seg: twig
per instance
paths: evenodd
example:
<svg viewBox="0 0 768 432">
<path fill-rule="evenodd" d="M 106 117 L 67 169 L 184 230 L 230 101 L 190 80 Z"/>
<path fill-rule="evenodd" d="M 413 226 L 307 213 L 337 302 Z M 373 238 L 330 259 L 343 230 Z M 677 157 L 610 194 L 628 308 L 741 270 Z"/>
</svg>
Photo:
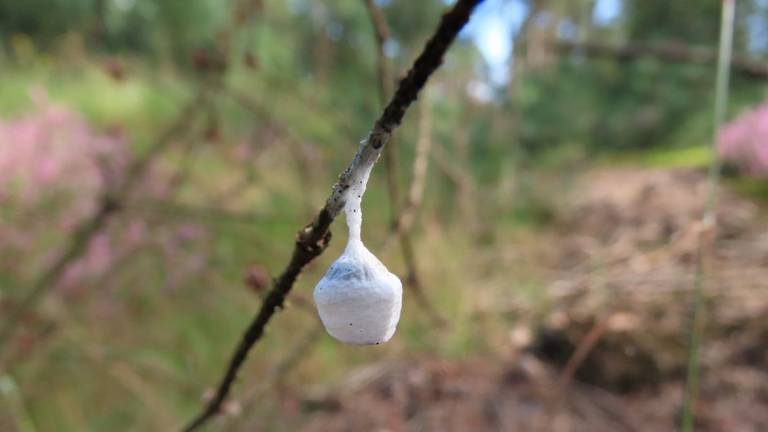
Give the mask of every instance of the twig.
<svg viewBox="0 0 768 432">
<path fill-rule="evenodd" d="M 201 97 L 196 97 L 189 105 L 184 108 L 173 123 L 160 135 L 148 153 L 130 166 L 122 183 L 113 190 L 105 191 L 99 200 L 99 204 L 93 213 L 81 223 L 72 235 L 68 244 L 56 259 L 41 275 L 33 284 L 31 288 L 5 320 L 0 330 L 0 359 L 4 356 L 10 345 L 10 340 L 20 322 L 29 311 L 35 307 L 45 293 L 54 287 L 56 283 L 74 261 L 78 259 L 86 250 L 93 237 L 106 225 L 113 215 L 120 210 L 124 200 L 131 192 L 137 181 L 142 177 L 157 154 L 166 148 L 174 136 L 183 131 L 195 112 L 199 109 Z"/>
<path fill-rule="evenodd" d="M 589 354 L 599 341 L 602 336 L 608 328 L 614 314 L 609 314 L 596 321 L 585 336 L 581 340 L 573 353 L 568 360 L 559 377 L 558 382 L 559 395 L 562 396 L 570 384 L 575 374 L 586 359 Z"/>
<path fill-rule="evenodd" d="M 290 262 L 276 280 L 258 312 L 241 339 L 227 367 L 214 396 L 201 413 L 190 422 L 183 430 L 190 431 L 197 429 L 218 413 L 249 351 L 263 335 L 265 327 L 274 314 L 283 304 L 295 281 L 305 266 L 324 251 L 331 238 L 329 227 L 346 203 L 346 192 L 355 181 L 360 181 L 365 166 L 378 158 L 394 130 L 398 127 L 407 109 L 413 102 L 431 74 L 439 67 L 448 48 L 469 18 L 472 11 L 480 0 L 458 0 L 452 9 L 444 14 L 438 27 L 404 79 L 400 81 L 397 90 L 366 139 L 361 144 L 351 163 L 341 174 L 324 206 L 310 223 L 298 232 Z"/>
<path fill-rule="evenodd" d="M 380 8 L 375 4 L 374 0 L 363 0 L 367 9 L 374 32 L 376 43 L 378 93 L 381 105 L 385 103 L 392 92 L 393 80 L 390 67 L 385 55 L 384 46 L 390 38 L 390 32 L 384 16 Z M 384 161 L 390 205 L 391 223 L 396 229 L 399 219 L 400 195 L 397 177 L 398 169 L 397 147 L 393 141 L 384 151 Z"/>
<path fill-rule="evenodd" d="M 120 184 L 103 192 L 93 213 L 78 226 L 70 237 L 70 241 L 55 260 L 32 284 L 28 293 L 24 295 L 17 306 L 0 325 L 0 367 L 11 344 L 11 339 L 18 325 L 24 317 L 40 300 L 44 294 L 55 286 L 57 282 L 70 266 L 86 251 L 93 237 L 101 231 L 116 213 L 123 209 L 126 199 L 132 192 L 136 184 L 143 176 L 156 156 L 166 148 L 174 137 L 185 130 L 193 117 L 209 101 L 207 93 L 217 80 L 217 76 L 212 76 L 206 81 L 202 82 L 196 95 L 190 103 L 183 108 L 177 118 L 158 137 L 155 143 L 146 154 L 129 166 Z M 226 29 L 221 48 L 225 52 L 228 48 L 228 32 L 237 31 L 244 22 L 235 22 L 232 26 Z M 257 1 L 243 4 L 243 13 L 252 14 L 248 11 L 258 6 Z"/>
<path fill-rule="evenodd" d="M 432 145 L 432 108 L 429 101 L 426 97 L 422 104 L 418 138 L 412 176 L 411 185 L 406 204 L 401 215 L 401 220 L 399 224 L 400 229 L 406 231 L 410 230 L 416 218 L 416 215 L 421 205 L 426 182 L 426 177 L 429 161 L 429 156 Z"/>
<path fill-rule="evenodd" d="M 422 199 L 425 181 L 429 150 L 431 146 L 431 109 L 427 97 L 422 103 L 416 154 L 413 169 L 413 176 L 406 204 L 395 223 L 395 228 L 400 239 L 401 250 L 406 267 L 407 275 L 406 280 L 412 291 L 417 304 L 425 311 L 432 322 L 439 327 L 445 327 L 448 323 L 433 306 L 426 294 L 421 282 L 420 273 L 410 231 L 412 227 Z"/>
<path fill-rule="evenodd" d="M 404 212 L 400 207 L 400 196 L 397 178 L 397 160 L 396 146 L 392 143 L 384 152 L 384 159 L 391 211 L 391 226 L 398 238 L 406 271 L 406 282 L 413 293 L 417 303 L 427 314 L 430 319 L 438 326 L 444 326 L 447 322 L 437 312 L 424 292 L 414 251 L 414 246 L 409 230 L 413 218 L 411 214 L 409 227 L 404 226 Z M 382 12 L 373 0 L 364 0 L 367 8 L 374 31 L 377 44 L 377 56 L 379 92 L 382 103 L 391 92 L 392 79 L 389 65 L 384 52 L 384 46 L 390 37 L 388 26 Z M 422 109 L 419 141 L 429 143 L 428 135 L 424 140 L 424 133 L 429 133 L 428 118 L 425 125 L 425 110 Z M 421 195 L 417 184 L 417 191 L 409 195 L 409 204 Z M 425 165 L 416 161 L 414 165 L 414 172 L 417 168 L 425 172 Z"/>
<path fill-rule="evenodd" d="M 703 287 L 707 273 L 708 258 L 712 251 L 712 245 L 717 222 L 716 217 L 717 193 L 720 174 L 720 162 L 716 149 L 717 136 L 724 119 L 727 106 L 732 52 L 735 0 L 723 0 L 715 91 L 714 113 L 713 118 L 712 159 L 709 170 L 707 199 L 702 222 L 702 229 L 699 233 L 699 238 L 694 286 L 693 313 L 691 324 L 690 349 L 688 358 L 687 373 L 681 425 L 682 432 L 689 432 L 693 430 L 694 408 L 698 395 L 698 390 L 700 369 L 699 360 L 701 340 L 705 322 L 705 315 L 703 295 Z"/>
<path fill-rule="evenodd" d="M 629 43 L 622 45 L 615 45 L 594 41 L 576 42 L 561 40 L 554 43 L 557 49 L 564 52 L 575 51 L 591 57 L 610 57 L 620 60 L 633 60 L 645 57 L 651 57 L 670 62 L 710 65 L 718 62 L 718 51 L 703 47 L 690 46 L 679 43 L 668 43 L 656 46 L 637 43 Z M 732 67 L 734 71 L 744 76 L 763 79 L 768 77 L 768 65 L 764 62 L 745 56 L 735 55 L 730 58 L 727 63 Z"/>
<path fill-rule="evenodd" d="M 288 350 L 287 354 L 273 365 L 250 393 L 246 395 L 243 399 L 242 407 L 244 412 L 249 412 L 252 405 L 266 394 L 273 387 L 280 384 L 290 371 L 300 364 L 314 348 L 319 340 L 323 330 L 322 324 L 316 318 L 310 329 L 306 331 L 304 335 L 298 339 L 298 342 Z M 233 430 L 238 428 L 232 427 Z M 313 308 L 312 313 L 315 313 Z"/>
<path fill-rule="evenodd" d="M 140 180 L 157 154 L 164 150 L 175 136 L 184 131 L 195 113 L 204 107 L 204 102 L 208 102 L 207 94 L 209 87 L 218 81 L 218 77 L 210 76 L 208 81 L 202 82 L 195 97 L 180 113 L 172 124 L 158 137 L 148 153 L 129 167 L 121 184 L 114 188 L 103 192 L 95 211 L 76 228 L 67 245 L 55 260 L 32 285 L 28 292 L 0 326 L 0 366 L 16 328 L 25 315 L 33 308 L 46 292 L 52 288 L 73 262 L 77 260 L 86 250 L 92 238 L 103 229 L 114 214 L 121 210 L 125 200 L 133 190 L 136 182 Z M 260 6 L 260 2 L 240 2 L 240 14 L 242 19 L 232 23 L 222 34 L 220 50 L 223 52 L 229 49 L 229 32 L 237 31 Z"/>
<path fill-rule="evenodd" d="M 288 145 L 288 150 L 293 159 L 299 174 L 299 178 L 302 184 L 309 185 L 313 184 L 314 165 L 307 154 L 303 147 L 303 141 L 293 128 L 288 127 L 276 121 L 269 108 L 262 105 L 257 101 L 250 98 L 241 92 L 234 88 L 222 85 L 220 89 L 224 94 L 230 97 L 244 109 L 252 113 L 268 126 L 284 137 Z M 307 210 L 307 215 L 311 215 L 315 210 L 311 203 L 314 188 L 309 188 L 304 200 L 304 204 Z"/>
<path fill-rule="evenodd" d="M 400 214 L 399 221 L 395 224 L 382 245 L 382 251 L 388 250 L 391 245 L 393 238 L 398 235 L 398 230 L 402 231 L 409 232 L 412 228 L 421 205 L 426 182 L 426 175 L 429 162 L 429 157 L 432 145 L 431 132 L 431 106 L 425 93 L 425 97 L 420 108 L 420 122 L 418 128 L 419 131 L 416 146 L 415 157 L 412 170 L 411 183 L 407 199 L 405 205 Z"/>
<path fill-rule="evenodd" d="M 443 147 L 438 144 L 434 146 L 431 156 L 436 163 L 436 165 L 453 185 L 460 190 L 462 195 L 476 195 L 475 185 L 471 177 L 466 174 L 462 168 L 452 161 L 451 161 Z"/>
</svg>

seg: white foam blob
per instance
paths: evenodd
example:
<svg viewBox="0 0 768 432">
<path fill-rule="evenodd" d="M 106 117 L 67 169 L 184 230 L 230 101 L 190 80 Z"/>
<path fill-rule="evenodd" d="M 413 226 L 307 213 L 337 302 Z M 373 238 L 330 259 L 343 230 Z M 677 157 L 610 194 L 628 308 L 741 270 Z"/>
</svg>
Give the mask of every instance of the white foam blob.
<svg viewBox="0 0 768 432">
<path fill-rule="evenodd" d="M 398 277 L 389 271 L 383 263 L 366 248 L 361 239 L 362 214 L 360 205 L 372 164 L 372 162 L 353 183 L 347 192 L 345 210 L 349 234 L 348 243 L 343 253 L 331 266 L 315 287 L 314 297 L 321 320 L 329 334 L 342 342 L 359 345 L 379 344 L 388 341 L 394 335 L 400 315 L 402 303 L 402 284 Z"/>
</svg>

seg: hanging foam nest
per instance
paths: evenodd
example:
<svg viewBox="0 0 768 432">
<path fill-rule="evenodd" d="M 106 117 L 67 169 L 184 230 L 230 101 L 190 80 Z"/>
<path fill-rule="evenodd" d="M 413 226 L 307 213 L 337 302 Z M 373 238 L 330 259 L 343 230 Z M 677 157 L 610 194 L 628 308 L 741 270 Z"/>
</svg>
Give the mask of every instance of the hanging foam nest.
<svg viewBox="0 0 768 432">
<path fill-rule="evenodd" d="M 383 263 L 365 247 L 361 239 L 362 212 L 360 204 L 374 160 L 362 167 L 360 175 L 346 192 L 346 202 L 344 210 L 349 231 L 348 243 L 343 253 L 331 266 L 315 287 L 314 297 L 321 320 L 329 334 L 342 342 L 359 345 L 379 344 L 388 341 L 394 334 L 399 320 L 402 303 L 402 284 L 398 277 L 389 271 Z"/>
</svg>

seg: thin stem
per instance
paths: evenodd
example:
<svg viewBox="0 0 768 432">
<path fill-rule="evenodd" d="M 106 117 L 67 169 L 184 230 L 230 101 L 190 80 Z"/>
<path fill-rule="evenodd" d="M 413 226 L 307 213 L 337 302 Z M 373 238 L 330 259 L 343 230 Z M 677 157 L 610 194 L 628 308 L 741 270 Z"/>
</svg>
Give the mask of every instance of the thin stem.
<svg viewBox="0 0 768 432">
<path fill-rule="evenodd" d="M 280 384 L 289 373 L 292 370 L 298 366 L 307 359 L 318 342 L 323 331 L 322 325 L 317 318 L 303 336 L 298 339 L 294 346 L 287 350 L 287 354 L 275 363 L 268 371 L 265 376 L 253 384 L 253 390 L 242 399 L 242 412 L 246 413 L 252 412 L 255 404 L 274 387 Z M 244 422 L 251 419 L 245 417 L 231 423 L 233 427 L 226 429 L 239 430 L 238 426 L 242 427 Z M 311 313 L 315 314 L 313 306 Z"/>
<path fill-rule="evenodd" d="M 418 137 L 411 181 L 411 185 L 405 206 L 401 215 L 400 229 L 406 231 L 410 230 L 416 218 L 416 214 L 421 204 L 426 183 L 426 178 L 429 161 L 429 156 L 432 145 L 432 108 L 427 95 L 422 103 Z"/>
<path fill-rule="evenodd" d="M 666 62 L 709 66 L 719 62 L 719 51 L 701 47 L 671 42 L 660 45 L 647 44 L 639 42 L 629 42 L 620 45 L 616 45 L 595 40 L 583 41 L 575 41 L 562 39 L 554 42 L 552 47 L 564 54 L 575 52 L 588 57 L 601 57 L 610 58 L 618 61 L 637 60 L 644 58 L 654 58 Z M 759 59 L 737 54 L 730 58 L 729 63 L 733 72 L 743 77 L 759 80 L 764 80 L 768 75 L 768 63 Z"/>
<path fill-rule="evenodd" d="M 375 4 L 374 0 L 363 0 L 368 11 L 376 41 L 378 93 L 382 106 L 392 92 L 392 85 L 393 81 L 390 66 L 385 55 L 384 46 L 390 38 L 390 32 L 384 16 L 380 8 Z M 398 167 L 397 146 L 391 141 L 384 152 L 384 161 L 391 213 L 391 222 L 393 227 L 397 228 L 400 211 L 400 198 L 399 187 L 397 179 Z"/>
<path fill-rule="evenodd" d="M 565 365 L 559 377 L 558 382 L 559 395 L 564 395 L 573 378 L 596 345 L 609 326 L 613 314 L 609 313 L 604 316 L 597 319 L 587 333 L 581 340 Z"/>
<path fill-rule="evenodd" d="M 467 23 L 472 11 L 481 0 L 460 0 L 444 14 L 436 30 L 404 79 L 400 81 L 397 90 L 348 166 L 340 175 L 324 206 L 310 223 L 299 231 L 296 237 L 292 258 L 280 276 L 275 280 L 260 309 L 246 330 L 235 350 L 213 397 L 200 414 L 184 427 L 184 431 L 196 430 L 218 414 L 250 350 L 262 337 L 267 324 L 278 309 L 282 307 L 297 278 L 304 268 L 325 250 L 331 238 L 330 225 L 346 204 L 348 191 L 354 182 L 363 181 L 362 176 L 372 161 L 377 160 L 394 130 L 398 127 L 408 108 L 413 103 L 431 75 L 441 64 L 445 53 L 463 26 Z"/>
<path fill-rule="evenodd" d="M 446 326 L 448 321 L 440 315 L 426 295 L 421 280 L 419 268 L 412 238 L 410 233 L 423 196 L 428 160 L 429 151 L 431 146 L 431 107 L 429 99 L 426 95 L 421 103 L 419 133 L 410 190 L 404 207 L 399 214 L 395 224 L 396 234 L 400 240 L 401 250 L 407 273 L 406 280 L 412 291 L 417 304 L 424 310 L 432 323 L 440 327 Z"/>
<path fill-rule="evenodd" d="M 735 0 L 724 0 L 723 5 L 718 63 L 716 79 L 715 102 L 713 120 L 712 161 L 709 168 L 708 185 L 709 189 L 705 212 L 705 217 L 710 218 L 714 217 L 721 167 L 721 162 L 717 150 L 717 136 L 725 117 L 729 94 L 730 70 L 734 24 Z"/>
<path fill-rule="evenodd" d="M 130 166 L 122 183 L 112 191 L 106 191 L 102 194 L 99 204 L 93 213 L 82 222 L 72 235 L 69 242 L 53 262 L 32 284 L 29 290 L 4 320 L 0 329 L 0 360 L 4 356 L 10 345 L 11 339 L 24 316 L 33 309 L 44 295 L 55 286 L 57 282 L 70 266 L 85 252 L 93 237 L 105 227 L 113 215 L 119 211 L 127 197 L 144 174 L 156 156 L 169 145 L 173 137 L 185 129 L 190 120 L 201 105 L 200 101 L 201 97 L 197 97 L 184 108 L 173 123 L 159 136 L 149 152 Z"/>
<path fill-rule="evenodd" d="M 703 296 L 703 288 L 707 268 L 706 261 L 712 240 L 710 234 L 715 231 L 717 195 L 721 168 L 716 146 L 718 132 L 723 122 L 727 106 L 732 48 L 734 14 L 735 4 L 734 0 L 723 0 L 718 63 L 716 81 L 713 123 L 712 156 L 708 178 L 708 189 L 703 218 L 703 229 L 699 236 L 699 246 L 694 284 L 694 298 L 690 345 L 688 360 L 686 385 L 684 397 L 681 430 L 685 432 L 692 431 L 695 417 L 694 408 L 698 396 L 700 373 L 700 350 L 705 321 L 705 308 Z"/>
<path fill-rule="evenodd" d="M 409 229 L 413 218 L 409 218 L 409 223 L 406 227 L 405 209 L 400 207 L 400 195 L 397 177 L 398 168 L 397 147 L 391 143 L 384 152 L 384 160 L 391 211 L 391 226 L 399 240 L 403 261 L 406 268 L 406 283 L 418 304 L 435 324 L 441 326 L 445 325 L 446 321 L 440 317 L 424 292 L 415 255 L 413 242 Z M 374 0 L 364 0 L 368 11 L 376 39 L 379 92 L 380 98 L 383 102 L 391 91 L 391 69 L 384 53 L 384 45 L 389 40 L 390 34 L 386 20 L 380 8 L 375 4 Z M 422 107 L 419 142 L 428 140 L 423 139 L 424 127 L 430 128 L 428 115 Z M 412 200 L 420 199 L 420 191 L 411 191 L 406 208 L 410 205 Z M 414 164 L 414 170 L 426 170 L 423 163 L 419 163 L 417 154 L 417 160 Z M 414 176 L 413 182 L 417 181 L 418 177 Z"/>
</svg>

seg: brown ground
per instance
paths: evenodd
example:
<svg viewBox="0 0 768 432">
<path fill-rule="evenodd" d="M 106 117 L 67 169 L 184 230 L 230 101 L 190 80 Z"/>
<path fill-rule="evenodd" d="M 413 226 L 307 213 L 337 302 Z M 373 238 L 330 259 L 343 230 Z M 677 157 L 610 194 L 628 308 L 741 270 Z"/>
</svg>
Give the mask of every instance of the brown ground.
<svg viewBox="0 0 768 432">
<path fill-rule="evenodd" d="M 622 169 L 597 172 L 587 176 L 580 195 L 558 225 L 562 241 L 551 265 L 558 271 L 547 292 L 551 307 L 544 316 L 520 321 L 537 322 L 510 331 L 511 350 L 505 358 L 458 362 L 423 359 L 372 365 L 350 375 L 331 392 L 303 401 L 313 413 L 305 431 L 675 431 L 679 426 L 691 315 L 691 297 L 700 239 L 706 243 L 715 233 L 699 220 L 706 192 L 705 174 L 689 170 L 663 171 Z M 706 313 L 700 398 L 696 408 L 698 431 L 768 431 L 768 232 L 757 205 L 724 190 L 719 201 L 718 229 L 707 267 L 713 275 L 704 282 Z M 520 304 L 512 306 L 522 318 L 532 305 Z"/>
</svg>

